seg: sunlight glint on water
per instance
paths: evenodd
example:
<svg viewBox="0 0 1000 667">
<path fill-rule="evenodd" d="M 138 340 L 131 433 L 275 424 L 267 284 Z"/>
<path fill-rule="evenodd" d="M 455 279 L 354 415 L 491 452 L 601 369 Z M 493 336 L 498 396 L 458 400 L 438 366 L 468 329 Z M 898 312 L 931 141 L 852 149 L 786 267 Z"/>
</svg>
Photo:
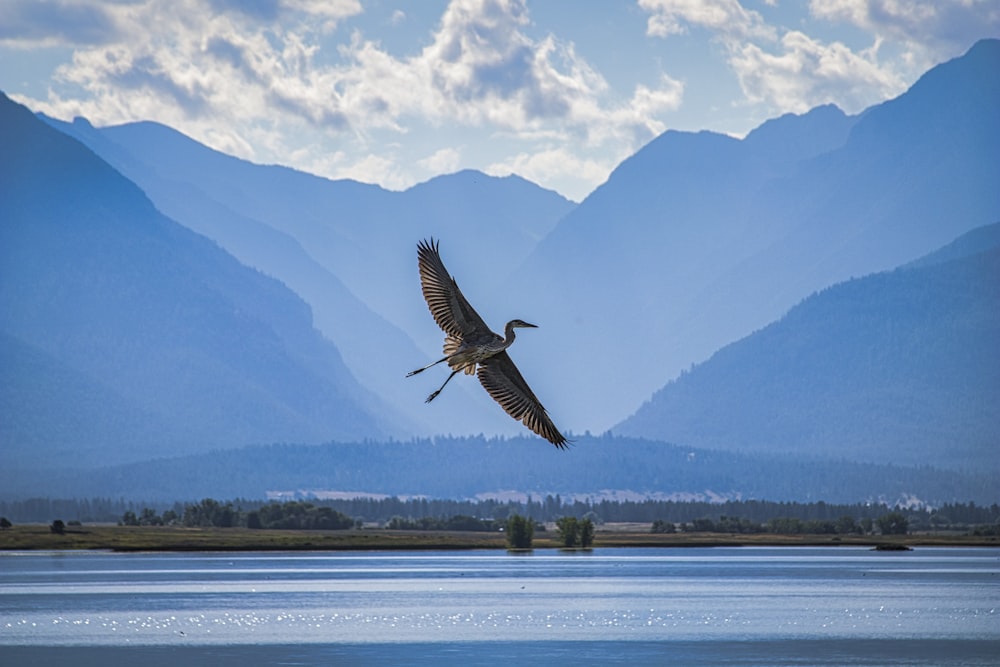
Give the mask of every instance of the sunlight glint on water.
<svg viewBox="0 0 1000 667">
<path fill-rule="evenodd" d="M 1000 643 L 1000 553 L 986 549 L 922 549 L 896 555 L 858 549 L 598 549 L 589 554 L 476 552 L 309 554 L 157 554 L 59 553 L 0 555 L 0 645 L 28 647 L 78 646 L 215 647 L 294 645 L 299 647 L 380 646 L 420 644 L 465 645 L 478 642 L 508 642 L 536 648 L 559 642 L 605 642 L 627 652 L 629 647 L 689 644 L 711 653 L 712 647 L 751 642 L 828 642 L 830 646 L 875 640 L 899 644 L 918 641 Z"/>
</svg>

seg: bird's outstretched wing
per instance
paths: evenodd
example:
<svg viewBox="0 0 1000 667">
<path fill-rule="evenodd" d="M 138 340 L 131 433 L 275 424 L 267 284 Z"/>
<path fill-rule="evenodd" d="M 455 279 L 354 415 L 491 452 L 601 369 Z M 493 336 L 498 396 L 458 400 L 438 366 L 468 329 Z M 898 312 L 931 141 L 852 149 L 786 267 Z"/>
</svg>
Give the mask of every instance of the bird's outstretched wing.
<svg viewBox="0 0 1000 667">
<path fill-rule="evenodd" d="M 465 298 L 442 262 L 438 250 L 438 243 L 432 239 L 418 243 L 418 264 L 423 296 L 436 323 L 448 335 L 461 339 L 474 332 L 489 332 L 487 325 Z"/>
<path fill-rule="evenodd" d="M 481 383 L 493 399 L 513 418 L 520 421 L 531 430 L 561 449 L 565 449 L 568 441 L 558 430 L 540 402 L 528 386 L 506 351 L 499 353 L 480 362 L 477 375 Z"/>
</svg>

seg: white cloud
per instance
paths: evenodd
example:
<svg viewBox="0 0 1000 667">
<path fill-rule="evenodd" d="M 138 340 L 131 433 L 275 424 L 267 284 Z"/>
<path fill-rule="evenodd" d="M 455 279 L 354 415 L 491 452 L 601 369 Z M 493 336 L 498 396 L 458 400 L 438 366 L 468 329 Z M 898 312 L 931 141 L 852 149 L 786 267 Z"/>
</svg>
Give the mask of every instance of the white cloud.
<svg viewBox="0 0 1000 667">
<path fill-rule="evenodd" d="M 840 43 L 824 44 L 798 31 L 787 31 L 780 40 L 780 52 L 776 54 L 769 53 L 751 42 L 735 48 L 729 62 L 736 74 L 747 100 L 752 103 L 763 103 L 778 111 L 802 113 L 818 105 L 832 102 L 849 112 L 853 113 L 901 92 L 905 87 L 905 82 L 890 69 L 882 67 L 877 63 L 875 48 L 859 54 Z"/>
<path fill-rule="evenodd" d="M 939 61 L 959 55 L 978 39 L 1000 36 L 1000 4 L 993 0 L 911 0 L 905 3 L 894 0 L 810 0 L 810 11 L 817 18 L 853 25 L 870 33 L 880 43 L 898 43 L 902 50 L 901 63 L 913 73 L 920 73 Z"/>
<path fill-rule="evenodd" d="M 426 158 L 417 161 L 418 165 L 427 171 L 433 174 L 451 173 L 458 170 L 462 164 L 460 151 L 454 148 L 447 147 L 438 150 Z"/>
<path fill-rule="evenodd" d="M 650 13 L 647 23 L 647 35 L 662 37 L 687 32 L 687 25 L 693 25 L 729 35 L 747 37 L 774 37 L 773 28 L 769 27 L 758 12 L 746 9 L 736 0 L 639 0 L 639 7 Z"/>
<path fill-rule="evenodd" d="M 352 161 L 334 169 L 332 173 L 326 173 L 332 178 L 348 178 L 368 183 L 376 183 L 390 190 L 403 190 L 413 185 L 415 180 L 411 174 L 402 171 L 397 160 L 392 155 L 380 154 L 368 154 L 357 160 Z"/>
<path fill-rule="evenodd" d="M 363 9 L 356 0 L 135 0 L 112 3 L 95 0 L 40 0 L 38 7 L 71 8 L 70 15 L 82 18 L 77 27 L 33 10 L 32 2 L 14 0 L 23 48 L 58 42 L 75 45 L 72 60 L 60 66 L 46 100 L 23 100 L 34 108 L 60 118 L 84 116 L 101 125 L 148 119 L 166 123 L 218 149 L 249 159 L 285 162 L 293 155 L 300 167 L 324 166 L 323 175 L 352 177 L 398 188 L 423 176 L 412 169 L 459 169 L 462 156 L 452 147 L 406 165 L 399 151 L 374 148 L 388 134 L 403 136 L 417 129 L 455 124 L 513 136 L 521 151 L 543 142 L 539 159 L 524 163 L 537 173 L 556 174 L 556 162 L 546 163 L 551 145 L 564 154 L 609 145 L 617 156 L 626 154 L 665 129 L 665 115 L 680 108 L 684 84 L 664 74 L 657 82 L 636 85 L 630 98 L 623 97 L 567 42 L 552 34 L 533 35 L 524 0 L 452 0 L 422 50 L 398 57 L 361 33 L 341 26 Z M 578 158 L 560 160 L 565 169 L 583 168 L 572 180 L 597 183 L 611 168 Z M 387 13 L 389 21 L 405 20 L 405 13 Z M 336 160 L 327 157 L 335 140 Z"/>
<path fill-rule="evenodd" d="M 287 164 L 332 177 L 351 177 L 396 189 L 471 165 L 500 175 L 514 172 L 578 200 L 602 182 L 616 163 L 669 126 L 712 127 L 739 134 L 764 117 L 832 102 L 851 112 L 896 95 L 932 64 L 966 50 L 976 38 L 1000 34 L 1000 2 L 993 0 L 811 0 L 808 6 L 773 0 L 636 0 L 647 16 L 646 33 L 657 40 L 590 57 L 607 45 L 548 10 L 531 17 L 524 0 L 451 0 L 439 18 L 417 3 L 404 9 L 347 0 L 0 0 L 0 47 L 14 49 L 13 68 L 30 61 L 30 49 L 41 49 L 45 70 L 20 73 L 11 97 L 61 119 L 83 114 L 99 125 L 147 119 L 166 123 L 213 147 L 249 159 Z M 636 38 L 636 26 L 630 22 L 627 31 L 612 32 L 608 40 Z M 51 80 L 46 77 L 68 50 L 74 53 Z M 730 68 L 730 79 L 718 78 L 718 64 Z M 627 58 L 646 57 L 633 69 Z M 604 7 L 604 18 L 622 12 Z M 403 33 L 422 25 L 420 36 Z M 49 92 L 34 82 L 49 80 Z"/>
<path fill-rule="evenodd" d="M 661 76 L 660 87 L 652 89 L 642 85 L 638 85 L 628 107 L 628 113 L 634 117 L 636 123 L 644 123 L 652 136 L 664 132 L 663 124 L 655 120 L 656 116 L 665 111 L 670 111 L 678 109 L 682 102 L 684 87 L 683 83 L 664 74 Z"/>
<path fill-rule="evenodd" d="M 44 107 L 51 112 L 87 113 L 103 123 L 150 117 L 152 108 L 160 120 L 195 119 L 266 123 L 278 116 L 334 131 L 386 128 L 404 132 L 408 117 L 439 123 L 487 124 L 510 131 L 539 132 L 552 122 L 575 133 L 607 135 L 623 118 L 640 127 L 655 127 L 655 115 L 677 107 L 682 88 L 667 78 L 660 90 L 644 88 L 627 104 L 608 101 L 608 83 L 567 45 L 550 35 L 535 42 L 522 31 L 528 22 L 527 11 L 521 0 L 454 0 L 447 8 L 430 44 L 417 54 L 400 60 L 356 32 L 340 48 L 342 63 L 320 65 L 315 61 L 321 39 L 315 24 L 328 31 L 331 24 L 361 10 L 355 1 L 290 0 L 247 4 L 233 0 L 146 0 L 110 7 L 105 18 L 118 27 L 115 40 L 76 51 L 73 62 L 59 69 L 60 80 L 90 95 L 54 95 Z M 97 8 L 99 4 L 79 2 L 79 8 Z"/>
<path fill-rule="evenodd" d="M 808 10 L 769 0 L 753 4 L 732 0 L 637 0 L 647 17 L 646 34 L 671 41 L 670 58 L 709 36 L 713 59 L 720 58 L 733 74 L 726 86 L 696 77 L 712 69 L 674 60 L 677 77 L 648 68 L 610 84 L 606 77 L 624 71 L 617 58 L 603 58 L 600 72 L 577 45 L 564 38 L 557 23 L 550 33 L 533 23 L 524 0 L 451 0 L 435 25 L 417 39 L 403 39 L 394 25 L 429 25 L 424 7 L 371 7 L 373 22 L 357 0 L 1 0 L 0 46 L 25 51 L 46 48 L 49 63 L 71 48 L 73 57 L 58 68 L 45 100 L 11 95 L 33 108 L 61 118 L 83 115 L 99 125 L 146 119 L 167 123 L 209 145 L 245 158 L 290 164 L 332 177 L 351 177 L 397 188 L 424 179 L 430 172 L 491 163 L 497 172 L 515 171 L 577 199 L 601 182 L 617 161 L 666 129 L 669 119 L 690 126 L 703 120 L 683 104 L 687 91 L 698 87 L 693 99 L 712 97 L 706 90 L 741 90 L 731 113 L 756 118 L 833 102 L 851 112 L 896 94 L 932 63 L 966 49 L 976 37 L 1000 33 L 1000 4 L 993 0 L 812 0 Z M 392 50 L 357 26 L 387 29 Z M 454 128 L 462 134 L 461 153 L 455 145 Z M 708 116 L 726 103 L 717 96 Z M 852 26 L 831 34 L 832 23 Z M 871 36 L 859 49 L 856 35 Z M 428 143 L 443 137 L 452 145 Z M 47 95 L 36 84 L 33 95 Z"/>
<path fill-rule="evenodd" d="M 578 201 L 607 179 L 610 172 L 628 153 L 604 156 L 600 159 L 587 158 L 565 147 L 559 147 L 530 152 L 522 152 L 487 166 L 483 171 L 494 176 L 506 176 L 514 173 L 533 182 L 554 188 L 573 200 Z"/>
<path fill-rule="evenodd" d="M 240 128 L 241 121 L 266 122 L 275 110 L 313 124 L 335 124 L 340 118 L 325 103 L 324 94 L 316 89 L 312 61 L 316 48 L 311 32 L 316 26 L 325 31 L 336 17 L 347 17 L 358 9 L 356 2 L 307 3 L 303 2 L 246 4 L 189 0 L 150 0 L 108 7 L 119 29 L 113 41 L 75 50 L 72 62 L 57 69 L 57 79 L 70 86 L 70 93 L 53 93 L 44 110 L 59 114 L 67 111 L 87 115 L 101 124 L 148 118 L 189 126 L 231 120 L 233 128 Z M 284 17 L 278 24 L 262 22 L 272 11 Z M 251 7 L 259 9 L 255 14 L 245 10 Z"/>
<path fill-rule="evenodd" d="M 456 0 L 449 5 L 431 44 L 404 65 L 420 76 L 422 85 L 416 92 L 422 96 L 424 113 L 439 120 L 452 119 L 471 125 L 487 124 L 513 131 L 535 131 L 552 121 L 567 122 L 585 132 L 594 119 L 589 108 L 600 105 L 600 99 L 608 87 L 604 79 L 576 54 L 572 45 L 559 42 L 551 35 L 537 42 L 526 36 L 522 30 L 528 22 L 527 12 L 522 2 L 511 0 Z"/>
<path fill-rule="evenodd" d="M 829 20 L 846 22 L 871 32 L 882 38 L 896 39 L 929 48 L 939 48 L 946 45 L 965 50 L 972 42 L 985 37 L 994 37 L 1000 34 L 1000 4 L 993 0 L 910 0 L 904 3 L 897 0 L 810 0 L 810 11 L 815 16 Z"/>
<path fill-rule="evenodd" d="M 881 41 L 873 35 L 871 47 L 857 52 L 839 41 L 825 42 L 797 29 L 769 25 L 758 12 L 746 9 L 736 0 L 639 0 L 639 6 L 650 13 L 647 34 L 666 38 L 686 31 L 689 25 L 707 29 L 724 51 L 727 63 L 736 77 L 744 96 L 744 103 L 766 106 L 768 113 L 803 112 L 819 104 L 834 103 L 851 113 L 899 93 L 905 88 L 905 82 L 892 63 L 881 63 L 878 57 Z M 812 11 L 828 18 L 848 19 L 860 25 L 863 21 L 862 0 L 813 0 Z M 884 0 L 884 4 L 895 6 L 894 0 Z"/>
</svg>

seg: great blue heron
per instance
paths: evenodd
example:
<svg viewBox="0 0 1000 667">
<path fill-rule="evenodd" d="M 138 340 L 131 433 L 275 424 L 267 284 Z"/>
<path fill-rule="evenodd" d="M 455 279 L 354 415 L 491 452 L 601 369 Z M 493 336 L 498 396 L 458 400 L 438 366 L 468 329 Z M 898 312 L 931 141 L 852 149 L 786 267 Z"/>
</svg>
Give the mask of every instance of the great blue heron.
<svg viewBox="0 0 1000 667">
<path fill-rule="evenodd" d="M 445 267 L 438 251 L 439 244 L 432 239 L 418 243 L 418 265 L 423 294 L 434 320 L 445 333 L 444 357 L 424 367 L 408 373 L 407 378 L 443 362 L 447 362 L 452 371 L 441 387 L 429 395 L 425 402 L 431 402 L 460 370 L 468 374 L 476 373 L 480 382 L 494 400 L 511 416 L 559 448 L 565 449 L 568 441 L 559 431 L 506 352 L 515 339 L 514 328 L 537 328 L 517 318 L 506 323 L 503 338 L 490 330 L 478 313 L 470 305 Z"/>
</svg>

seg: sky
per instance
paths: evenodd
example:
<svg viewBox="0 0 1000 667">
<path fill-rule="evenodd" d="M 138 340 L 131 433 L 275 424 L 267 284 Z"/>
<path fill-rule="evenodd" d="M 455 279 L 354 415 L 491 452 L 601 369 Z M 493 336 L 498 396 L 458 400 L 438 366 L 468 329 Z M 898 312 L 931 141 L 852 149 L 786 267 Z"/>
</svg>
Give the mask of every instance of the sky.
<svg viewBox="0 0 1000 667">
<path fill-rule="evenodd" d="M 832 102 L 850 114 L 902 93 L 929 67 L 964 53 L 977 39 L 1000 36 L 1000 2 L 993 0 L 374 0 L 0 0 L 0 90 L 32 109 L 66 121 L 81 115 L 99 126 L 154 119 L 217 149 L 262 164 L 282 164 L 331 178 L 349 178 L 399 190 L 442 174 L 469 168 L 500 176 L 514 173 L 580 202 L 624 159 L 665 130 L 711 130 L 741 137 L 767 119 Z"/>
</svg>

